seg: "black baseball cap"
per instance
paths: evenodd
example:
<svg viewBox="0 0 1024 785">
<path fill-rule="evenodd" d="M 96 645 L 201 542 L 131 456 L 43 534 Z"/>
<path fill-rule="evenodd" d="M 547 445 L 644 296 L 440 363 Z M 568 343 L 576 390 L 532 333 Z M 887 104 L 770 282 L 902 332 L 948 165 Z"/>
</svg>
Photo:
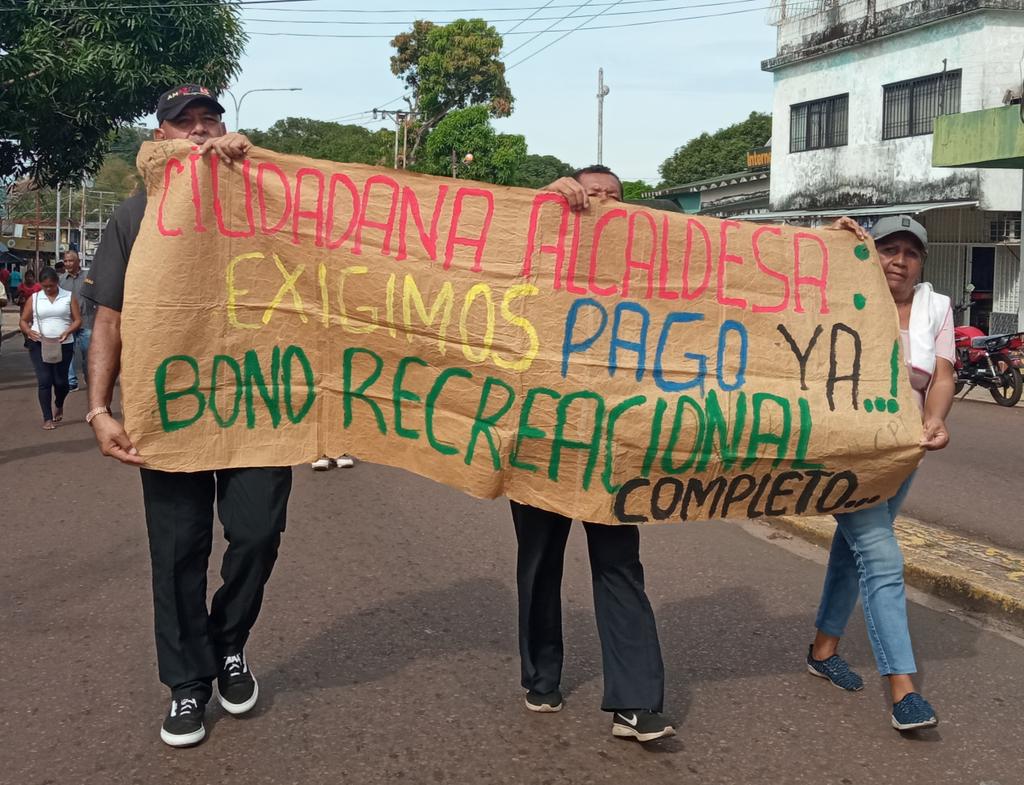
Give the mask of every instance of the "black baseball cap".
<svg viewBox="0 0 1024 785">
<path fill-rule="evenodd" d="M 201 101 L 211 105 L 220 114 L 224 114 L 226 109 L 217 101 L 217 96 L 207 88 L 196 84 L 186 84 L 174 88 L 162 94 L 158 100 L 156 111 L 157 124 L 161 124 L 165 120 L 172 120 L 179 116 L 189 105 Z"/>
</svg>

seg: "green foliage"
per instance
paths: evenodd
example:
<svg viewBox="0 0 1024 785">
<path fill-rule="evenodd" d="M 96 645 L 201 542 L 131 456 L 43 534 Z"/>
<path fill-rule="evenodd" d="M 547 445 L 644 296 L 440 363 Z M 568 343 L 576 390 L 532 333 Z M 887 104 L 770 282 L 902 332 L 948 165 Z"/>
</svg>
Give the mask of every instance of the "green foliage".
<svg viewBox="0 0 1024 785">
<path fill-rule="evenodd" d="M 385 130 L 371 131 L 363 126 L 342 124 L 305 118 L 289 117 L 276 123 L 265 131 L 244 131 L 255 145 L 267 148 L 278 152 L 340 162 L 359 163 L 374 165 L 392 165 L 394 156 L 394 131 Z"/>
<path fill-rule="evenodd" d="M 90 0 L 86 2 L 53 2 L 49 0 L 0 0 L 0 169 L 0 177 L 28 175 L 43 184 L 78 180 L 82 173 L 99 169 L 113 131 L 152 110 L 160 93 L 176 84 L 196 82 L 221 91 L 236 73 L 246 38 L 237 7 L 229 2 L 136 4 L 128 11 L 121 0 Z"/>
<path fill-rule="evenodd" d="M 653 186 L 641 180 L 629 181 L 622 181 L 623 193 L 623 199 L 630 200 L 635 200 L 642 199 L 644 194 L 654 190 Z"/>
<path fill-rule="evenodd" d="M 397 36 L 390 42 L 397 52 L 391 59 L 391 72 L 402 78 L 412 93 L 412 106 L 418 116 L 409 161 L 414 162 L 426 135 L 452 111 L 470 106 L 483 105 L 492 117 L 503 117 L 511 114 L 514 99 L 505 79 L 505 67 L 499 58 L 503 40 L 494 28 L 482 19 L 458 19 L 443 27 L 421 19 L 414 23 L 412 31 Z"/>
<path fill-rule="evenodd" d="M 541 155 L 527 154 L 521 163 L 514 184 L 525 187 L 539 189 L 562 177 L 569 176 L 575 171 L 575 167 L 551 155 Z"/>
<path fill-rule="evenodd" d="M 113 156 L 127 163 L 133 169 L 135 168 L 137 154 L 143 142 L 153 140 L 153 131 L 143 126 L 129 126 L 118 129 L 114 135 L 110 145 L 105 163 Z"/>
<path fill-rule="evenodd" d="M 680 147 L 659 166 L 663 186 L 684 184 L 746 169 L 746 152 L 753 148 L 763 146 L 771 136 L 771 115 L 752 111 L 747 119 L 711 134 L 705 132 Z"/>
<path fill-rule="evenodd" d="M 417 168 L 421 171 L 437 175 L 451 175 L 453 149 L 458 163 L 458 177 L 506 185 L 516 184 L 517 172 L 527 153 L 525 138 L 519 135 L 497 134 L 490 123 L 486 106 L 478 105 L 450 112 L 427 138 L 423 154 Z M 467 163 L 462 162 L 467 154 L 472 154 L 473 160 Z"/>
</svg>

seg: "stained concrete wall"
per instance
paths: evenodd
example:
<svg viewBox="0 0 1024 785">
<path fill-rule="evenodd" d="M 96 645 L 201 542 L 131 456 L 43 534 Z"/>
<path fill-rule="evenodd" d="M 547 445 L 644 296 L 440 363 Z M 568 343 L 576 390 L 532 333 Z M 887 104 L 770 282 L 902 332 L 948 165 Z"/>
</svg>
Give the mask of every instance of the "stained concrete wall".
<svg viewBox="0 0 1024 785">
<path fill-rule="evenodd" d="M 982 210 L 1021 210 L 1021 175 L 1013 171 L 966 169 L 941 169 L 932 167 L 932 135 L 882 141 L 882 85 L 940 72 L 945 58 L 948 70 L 962 69 L 961 112 L 1000 106 L 1007 88 L 1019 89 L 1018 59 L 1024 46 L 1024 11 L 980 10 L 868 41 L 776 68 L 773 107 L 773 157 L 771 175 L 771 205 L 774 210 L 823 208 L 951 200 L 978 199 Z M 790 105 L 849 92 L 848 144 L 842 147 L 796 153 L 789 153 Z"/>
</svg>

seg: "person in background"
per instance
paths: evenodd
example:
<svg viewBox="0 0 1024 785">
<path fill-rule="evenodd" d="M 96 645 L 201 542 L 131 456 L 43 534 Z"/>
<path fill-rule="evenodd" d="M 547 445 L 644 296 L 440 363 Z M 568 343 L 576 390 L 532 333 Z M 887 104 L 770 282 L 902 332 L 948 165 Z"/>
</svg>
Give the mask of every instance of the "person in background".
<svg viewBox="0 0 1024 785">
<path fill-rule="evenodd" d="M 3 314 L 2 309 L 8 305 L 8 293 L 5 285 L 0 287 L 0 347 L 2 347 L 3 325 Z M 4 272 L 7 272 L 6 267 Z"/>
<path fill-rule="evenodd" d="M 16 291 L 18 287 L 22 282 L 22 273 L 19 265 L 15 265 L 11 271 L 8 283 L 10 294 L 10 299 L 13 301 L 16 297 Z"/>
<path fill-rule="evenodd" d="M 639 557 L 640 533 L 636 525 L 612 525 L 584 522 L 592 575 L 596 619 L 601 645 L 604 680 L 603 711 L 612 713 L 612 736 L 647 742 L 675 734 L 673 725 L 661 714 L 664 690 L 664 668 L 654 613 L 645 591 L 643 567 Z M 561 621 L 561 585 L 566 544 L 572 522 L 567 516 L 510 500 L 517 541 L 517 582 L 519 606 L 519 641 L 522 687 L 526 690 L 525 707 L 537 713 L 559 712 L 564 705 L 559 685 L 564 657 Z M 622 202 L 621 180 L 606 166 L 591 166 L 552 183 L 543 190 L 561 194 L 575 211 L 587 209 L 592 198 Z"/>
<path fill-rule="evenodd" d="M 836 651 L 859 594 L 878 671 L 887 679 L 892 701 L 891 725 L 901 732 L 938 725 L 933 707 L 916 690 L 911 676 L 917 671 L 908 627 L 902 554 L 892 526 L 912 483 L 913 473 L 891 498 L 873 506 L 835 516 L 837 522 L 815 625 L 817 630 L 806 659 L 808 672 L 850 692 L 863 689 L 863 680 Z M 950 442 L 945 420 L 953 403 L 955 354 L 951 300 L 920 280 L 929 245 L 925 228 L 908 215 L 881 218 L 872 230 L 879 259 L 898 314 L 905 369 L 923 421 L 922 449 L 941 450 Z M 850 218 L 839 219 L 830 228 L 847 230 L 866 240 L 866 232 Z"/>
<path fill-rule="evenodd" d="M 326 471 L 334 467 L 341 468 L 350 468 L 354 466 L 354 459 L 350 456 L 346 454 L 336 458 L 322 457 L 311 464 L 311 468 L 315 471 Z"/>
<path fill-rule="evenodd" d="M 40 274 L 41 290 L 33 293 L 22 308 L 20 327 L 27 340 L 38 383 L 38 398 L 43 418 L 43 430 L 53 430 L 63 417 L 63 406 L 69 391 L 68 386 L 67 370 L 73 353 L 74 333 L 81 326 L 81 317 L 77 303 L 70 293 L 60 288 L 58 276 L 54 269 L 47 267 Z M 44 357 L 43 342 L 60 343 L 59 361 L 53 362 Z"/>
<path fill-rule="evenodd" d="M 42 288 L 36 280 L 34 270 L 30 268 L 24 274 L 24 276 L 17 285 L 15 292 L 15 304 L 20 307 L 24 305 L 31 296 Z M 12 282 L 13 280 L 16 273 L 12 273 Z"/>
<path fill-rule="evenodd" d="M 81 292 L 85 277 L 81 270 L 80 256 L 77 250 L 70 250 L 64 253 L 65 274 L 59 279 L 61 288 L 69 291 L 78 303 L 82 318 L 82 325 L 75 334 L 74 355 L 69 370 L 69 389 L 73 392 L 79 388 L 78 372 L 81 372 L 82 380 L 87 382 L 87 359 L 96 307 L 90 300 L 82 297 Z"/>
<path fill-rule="evenodd" d="M 0 288 L 4 295 L 4 300 L 8 299 L 7 295 L 9 294 L 9 285 L 11 274 L 11 270 L 4 266 L 0 271 Z"/>
</svg>

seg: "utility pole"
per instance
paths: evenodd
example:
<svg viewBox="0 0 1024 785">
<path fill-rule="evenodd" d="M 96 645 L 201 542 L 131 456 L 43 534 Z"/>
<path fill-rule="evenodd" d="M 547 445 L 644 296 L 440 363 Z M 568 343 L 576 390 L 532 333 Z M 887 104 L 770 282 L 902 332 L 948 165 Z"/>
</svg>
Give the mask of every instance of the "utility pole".
<svg viewBox="0 0 1024 785">
<path fill-rule="evenodd" d="M 603 164 L 603 115 L 604 99 L 610 93 L 610 88 L 604 84 L 603 75 L 603 68 L 599 68 L 598 77 L 598 91 L 597 95 L 598 103 L 598 123 L 597 146 L 597 164 Z"/>
<path fill-rule="evenodd" d="M 375 108 L 373 111 L 373 119 L 390 119 L 394 121 L 395 125 L 394 162 L 393 169 L 406 168 L 407 140 L 408 125 L 411 120 L 415 118 L 415 112 L 399 110 L 384 110 Z M 401 157 L 402 165 L 399 167 L 399 130 L 401 126 L 405 127 L 403 147 L 403 152 Z"/>
<path fill-rule="evenodd" d="M 56 225 L 54 246 L 55 264 L 60 258 L 60 244 L 61 222 L 61 188 L 59 182 L 56 189 Z"/>
</svg>

